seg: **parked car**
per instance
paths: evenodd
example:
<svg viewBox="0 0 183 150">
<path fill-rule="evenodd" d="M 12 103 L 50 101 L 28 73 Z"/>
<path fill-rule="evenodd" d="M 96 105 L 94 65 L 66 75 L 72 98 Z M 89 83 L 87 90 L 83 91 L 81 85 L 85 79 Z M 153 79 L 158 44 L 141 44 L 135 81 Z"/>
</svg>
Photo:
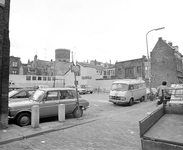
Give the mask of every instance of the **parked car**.
<svg viewBox="0 0 183 150">
<path fill-rule="evenodd" d="M 33 89 L 27 89 L 23 88 L 25 89 L 19 89 L 13 90 L 9 92 L 9 100 L 14 99 L 26 99 L 27 97 L 27 99 L 37 90 L 32 88 Z"/>
<path fill-rule="evenodd" d="M 81 85 L 80 87 L 87 90 L 87 94 L 88 93 L 92 94 L 94 90 L 92 86 L 88 85 Z"/>
<path fill-rule="evenodd" d="M 65 104 L 65 114 L 73 114 L 74 117 L 82 116 L 83 114 L 83 110 L 85 110 L 89 107 L 89 103 L 88 101 L 84 99 L 79 95 L 79 102 L 80 114 L 78 114 L 77 100 L 76 91 L 72 88 L 43 88 L 41 89 L 37 89 L 30 99 L 28 99 L 25 101 L 20 101 L 16 102 L 12 101 L 9 102 L 9 119 L 14 119 L 17 125 L 21 126 L 25 126 L 30 124 L 31 122 L 31 110 L 32 106 L 37 105 L 39 105 L 39 110 L 40 118 L 50 117 L 53 116 L 57 116 L 58 114 L 58 105 L 61 104 Z"/>
<path fill-rule="evenodd" d="M 21 89 L 25 88 L 22 86 L 14 85 L 10 85 L 9 88 L 9 92 L 13 90 Z"/>
<path fill-rule="evenodd" d="M 77 88 L 79 94 L 87 94 L 87 90 L 78 85 Z M 73 88 L 75 89 L 75 85 L 69 85 L 66 87 Z"/>
</svg>

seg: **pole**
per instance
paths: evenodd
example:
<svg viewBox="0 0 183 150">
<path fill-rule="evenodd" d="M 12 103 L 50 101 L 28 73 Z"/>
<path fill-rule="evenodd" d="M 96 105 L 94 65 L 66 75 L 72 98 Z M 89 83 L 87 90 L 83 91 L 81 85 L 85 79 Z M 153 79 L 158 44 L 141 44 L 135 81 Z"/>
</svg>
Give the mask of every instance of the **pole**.
<svg viewBox="0 0 183 150">
<path fill-rule="evenodd" d="M 163 27 L 159 28 L 153 29 L 147 32 L 146 35 L 146 42 L 147 52 L 148 66 L 148 75 L 149 83 L 150 95 L 152 95 L 152 90 L 151 87 L 152 89 L 151 80 L 152 80 L 151 77 L 151 60 L 149 56 L 148 43 L 148 34 L 153 31 L 156 31 L 164 29 L 166 27 Z"/>
<path fill-rule="evenodd" d="M 9 18 L 10 4 L 10 0 L 5 0 L 7 1 L 0 1 L 0 71 L 1 69 L 0 76 L 0 129 L 3 129 L 8 127 L 8 100 L 9 82 L 9 59 L 10 49 L 9 30 Z"/>
<path fill-rule="evenodd" d="M 80 110 L 79 101 L 78 90 L 77 85 L 78 85 L 76 77 L 76 73 L 74 70 L 74 80 L 76 92 L 76 96 L 77 98 L 76 103 L 78 114 L 78 118 L 80 118 Z M 72 53 L 72 60 L 73 66 L 75 66 L 73 56 L 73 51 Z"/>
</svg>

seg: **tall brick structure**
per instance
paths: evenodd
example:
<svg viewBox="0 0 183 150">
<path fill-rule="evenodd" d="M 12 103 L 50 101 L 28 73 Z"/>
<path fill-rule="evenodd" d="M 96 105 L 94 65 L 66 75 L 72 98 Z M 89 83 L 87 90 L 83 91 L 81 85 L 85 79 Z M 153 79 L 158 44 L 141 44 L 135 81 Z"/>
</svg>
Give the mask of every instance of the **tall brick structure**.
<svg viewBox="0 0 183 150">
<path fill-rule="evenodd" d="M 167 42 L 160 37 L 151 53 L 151 66 L 152 82 L 152 86 L 155 87 L 159 86 L 164 80 L 167 81 L 168 85 L 172 84 L 183 83 L 183 76 L 182 63 L 183 57 L 181 53 L 179 52 L 178 47 L 179 46 L 173 46 L 172 42 Z"/>
<path fill-rule="evenodd" d="M 9 83 L 9 58 L 10 50 L 9 31 L 9 18 L 10 4 L 10 0 L 5 0 L 5 4 L 4 6 L 0 5 L 0 129 L 7 128 L 8 126 L 8 91 Z"/>
</svg>

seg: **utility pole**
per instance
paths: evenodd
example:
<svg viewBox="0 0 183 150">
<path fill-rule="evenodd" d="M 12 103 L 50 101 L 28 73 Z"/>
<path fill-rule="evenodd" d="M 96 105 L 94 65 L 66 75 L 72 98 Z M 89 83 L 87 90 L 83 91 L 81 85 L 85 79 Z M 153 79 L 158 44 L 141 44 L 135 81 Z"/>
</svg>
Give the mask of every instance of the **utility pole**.
<svg viewBox="0 0 183 150">
<path fill-rule="evenodd" d="M 0 129 L 4 129 L 8 127 L 8 101 L 9 83 L 9 61 L 10 49 L 9 30 L 9 20 L 10 4 L 10 0 L 0 0 Z"/>
</svg>

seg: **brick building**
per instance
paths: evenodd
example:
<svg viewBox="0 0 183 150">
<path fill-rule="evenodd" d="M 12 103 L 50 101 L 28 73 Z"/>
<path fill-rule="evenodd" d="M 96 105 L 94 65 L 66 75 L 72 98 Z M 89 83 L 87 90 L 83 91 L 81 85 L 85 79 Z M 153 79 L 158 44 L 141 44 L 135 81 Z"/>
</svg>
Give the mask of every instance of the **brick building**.
<svg viewBox="0 0 183 150">
<path fill-rule="evenodd" d="M 20 72 L 21 62 L 19 57 L 10 56 L 10 58 L 9 62 L 10 60 L 9 65 L 9 74 L 20 74 Z"/>
<path fill-rule="evenodd" d="M 116 78 L 121 79 L 136 78 L 140 78 L 145 79 L 145 63 L 147 60 L 145 56 L 142 57 L 142 58 L 130 60 L 118 62 L 117 61 L 115 65 L 116 67 L 115 71 L 116 77 Z"/>
<path fill-rule="evenodd" d="M 183 57 L 181 53 L 179 52 L 178 47 L 179 46 L 173 46 L 172 42 L 168 42 L 168 43 L 160 37 L 152 51 L 150 55 L 151 55 L 151 68 L 152 82 L 152 86 L 155 87 L 159 86 L 164 80 L 167 81 L 168 85 L 173 84 L 179 83 L 183 83 L 183 68 L 182 70 L 183 64 L 182 66 Z"/>
</svg>

